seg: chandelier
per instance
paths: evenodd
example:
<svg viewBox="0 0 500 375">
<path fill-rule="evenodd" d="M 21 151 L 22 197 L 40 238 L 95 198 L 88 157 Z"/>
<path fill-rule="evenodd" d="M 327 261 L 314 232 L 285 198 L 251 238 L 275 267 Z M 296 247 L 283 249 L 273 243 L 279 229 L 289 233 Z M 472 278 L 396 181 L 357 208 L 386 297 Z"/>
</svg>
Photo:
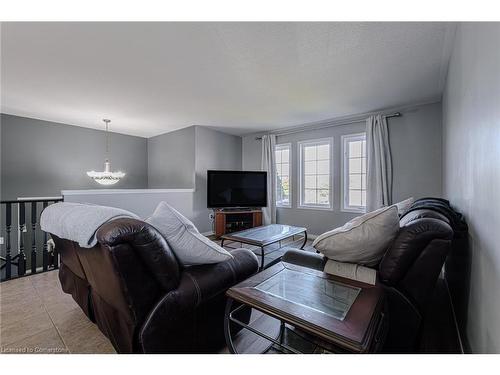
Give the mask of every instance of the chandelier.
<svg viewBox="0 0 500 375">
<path fill-rule="evenodd" d="M 104 172 L 88 171 L 87 174 L 88 176 L 98 183 L 102 185 L 112 185 L 116 183 L 125 176 L 125 173 L 120 171 L 112 172 L 110 164 L 108 157 L 109 149 L 109 123 L 112 121 L 108 119 L 103 119 L 104 124 L 105 122 L 106 133 L 105 137 L 106 141 L 106 157 L 104 165 Z"/>
</svg>

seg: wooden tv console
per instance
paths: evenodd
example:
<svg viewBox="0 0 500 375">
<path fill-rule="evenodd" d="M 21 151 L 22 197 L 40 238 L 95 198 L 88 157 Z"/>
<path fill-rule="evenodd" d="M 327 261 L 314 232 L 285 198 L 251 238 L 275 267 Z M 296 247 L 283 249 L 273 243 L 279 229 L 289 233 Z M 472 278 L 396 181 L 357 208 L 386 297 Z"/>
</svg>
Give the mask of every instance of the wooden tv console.
<svg viewBox="0 0 500 375">
<path fill-rule="evenodd" d="M 255 227 L 262 225 L 262 211 L 259 209 L 215 209 L 215 236 L 218 238 L 225 234 Z"/>
</svg>

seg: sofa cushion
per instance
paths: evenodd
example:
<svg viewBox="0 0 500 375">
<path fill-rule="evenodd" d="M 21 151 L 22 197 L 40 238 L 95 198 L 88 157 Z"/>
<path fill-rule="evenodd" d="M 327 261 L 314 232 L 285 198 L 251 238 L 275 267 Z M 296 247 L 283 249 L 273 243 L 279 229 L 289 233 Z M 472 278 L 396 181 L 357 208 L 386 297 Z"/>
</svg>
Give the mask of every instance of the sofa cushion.
<svg viewBox="0 0 500 375">
<path fill-rule="evenodd" d="M 343 226 L 324 233 L 316 238 L 313 243 L 313 247 L 329 258 L 341 262 L 354 263 L 369 266 L 376 266 L 395 237 L 399 229 L 399 220 L 397 206 L 388 206 L 355 218 L 348 222 Z"/>
<path fill-rule="evenodd" d="M 201 234 L 199 232 L 193 223 L 165 202 L 160 202 L 152 216 L 145 220 L 157 229 L 165 238 L 181 264 L 185 266 L 216 263 L 222 262 L 234 258 L 231 254 L 221 247 Z"/>
<path fill-rule="evenodd" d="M 406 213 L 414 202 L 414 198 L 413 197 L 409 197 L 411 198 L 406 199 L 395 204 L 398 210 L 398 214 L 400 217 Z"/>
</svg>

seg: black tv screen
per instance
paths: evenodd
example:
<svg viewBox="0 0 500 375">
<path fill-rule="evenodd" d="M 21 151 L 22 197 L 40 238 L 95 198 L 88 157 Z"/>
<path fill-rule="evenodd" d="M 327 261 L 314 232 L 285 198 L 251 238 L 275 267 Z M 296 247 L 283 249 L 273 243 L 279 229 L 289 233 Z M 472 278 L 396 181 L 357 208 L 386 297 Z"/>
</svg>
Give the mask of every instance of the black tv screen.
<svg viewBox="0 0 500 375">
<path fill-rule="evenodd" d="M 267 206 L 267 172 L 253 171 L 223 171 L 209 170 L 207 173 L 207 206 L 211 208 L 236 207 L 263 207 Z"/>
</svg>

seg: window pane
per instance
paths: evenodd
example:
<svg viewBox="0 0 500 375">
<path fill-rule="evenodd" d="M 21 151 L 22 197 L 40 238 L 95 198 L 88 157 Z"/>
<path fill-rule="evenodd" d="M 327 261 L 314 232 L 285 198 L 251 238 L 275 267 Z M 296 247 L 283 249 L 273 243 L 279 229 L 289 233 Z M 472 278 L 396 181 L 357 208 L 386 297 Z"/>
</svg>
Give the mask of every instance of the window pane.
<svg viewBox="0 0 500 375">
<path fill-rule="evenodd" d="M 318 203 L 321 204 L 329 204 L 329 190 L 318 190 Z"/>
<path fill-rule="evenodd" d="M 361 158 L 352 158 L 354 159 L 349 159 L 349 173 L 361 173 Z"/>
<path fill-rule="evenodd" d="M 290 183 L 289 179 L 290 171 L 290 150 L 288 145 L 278 145 L 275 151 L 276 161 L 275 159 L 276 171 L 276 204 L 281 205 L 290 206 Z"/>
<path fill-rule="evenodd" d="M 316 168 L 316 161 L 306 161 L 304 164 L 304 169 L 305 175 L 311 175 L 316 174 L 317 169 Z"/>
<path fill-rule="evenodd" d="M 303 189 L 300 193 L 301 201 L 300 203 L 306 205 L 319 205 L 330 206 L 330 193 L 331 165 L 330 161 L 331 157 L 331 144 L 324 141 L 318 141 L 318 144 L 311 143 L 305 146 L 301 146 L 300 151 L 300 160 L 302 168 L 301 185 L 301 189 Z"/>
<path fill-rule="evenodd" d="M 362 204 L 361 191 L 359 190 L 349 190 L 349 205 L 352 206 L 361 206 Z"/>
<path fill-rule="evenodd" d="M 276 150 L 275 153 L 275 160 L 276 158 L 275 162 L 277 163 L 281 163 L 282 158 L 282 154 L 281 150 Z"/>
<path fill-rule="evenodd" d="M 276 167 L 276 172 L 277 176 L 281 176 L 282 175 L 281 170 L 281 164 L 277 164 Z"/>
<path fill-rule="evenodd" d="M 344 177 L 346 182 L 344 188 L 344 202 L 345 208 L 360 208 L 365 207 L 366 203 L 366 140 L 364 136 L 358 135 L 354 135 L 350 136 L 347 136 L 344 146 L 345 147 L 344 152 L 346 167 L 344 171 Z"/>
<path fill-rule="evenodd" d="M 316 204 L 316 190 L 310 189 L 305 189 L 304 203 L 309 204 Z"/>
<path fill-rule="evenodd" d="M 283 163 L 281 166 L 281 176 L 289 176 L 289 164 L 287 163 Z"/>
<path fill-rule="evenodd" d="M 322 160 L 317 162 L 317 173 L 320 174 L 329 174 L 329 160 Z"/>
<path fill-rule="evenodd" d="M 316 189 L 316 176 L 314 175 L 310 176 L 305 176 L 304 179 L 304 185 L 305 189 Z"/>
<path fill-rule="evenodd" d="M 305 161 L 316 160 L 316 146 L 305 146 L 304 149 L 304 159 Z"/>
<path fill-rule="evenodd" d="M 328 160 L 330 159 L 329 150 L 329 145 L 327 144 L 325 145 L 321 145 L 317 146 L 317 159 L 320 160 Z"/>
<path fill-rule="evenodd" d="M 328 175 L 318 175 L 317 180 L 317 187 L 321 189 L 329 189 L 330 185 L 330 176 Z"/>
<path fill-rule="evenodd" d="M 282 162 L 287 163 L 285 162 L 290 162 L 289 157 L 289 150 L 287 147 L 286 149 L 282 149 L 281 151 L 282 155 Z"/>
<path fill-rule="evenodd" d="M 352 141 L 350 142 L 349 143 L 349 157 L 362 157 L 362 141 Z"/>
<path fill-rule="evenodd" d="M 359 174 L 350 174 L 349 177 L 349 189 L 361 189 L 362 185 L 361 179 L 361 175 Z"/>
</svg>

